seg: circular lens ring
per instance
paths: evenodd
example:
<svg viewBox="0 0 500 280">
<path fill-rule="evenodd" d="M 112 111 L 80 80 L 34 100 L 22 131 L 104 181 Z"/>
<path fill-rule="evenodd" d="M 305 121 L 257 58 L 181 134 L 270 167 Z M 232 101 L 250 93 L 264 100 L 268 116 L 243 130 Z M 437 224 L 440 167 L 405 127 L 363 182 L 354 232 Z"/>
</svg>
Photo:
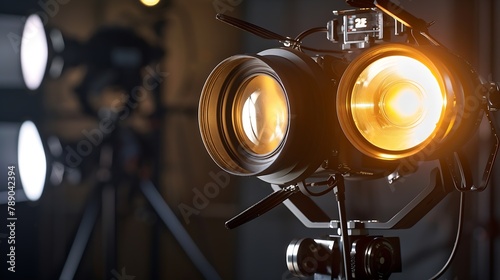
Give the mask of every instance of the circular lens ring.
<svg viewBox="0 0 500 280">
<path fill-rule="evenodd" d="M 199 106 L 199 125 L 203 142 L 209 154 L 219 167 L 231 174 L 242 176 L 256 176 L 266 182 L 282 185 L 294 183 L 304 179 L 316 170 L 326 155 L 330 145 L 327 139 L 331 139 L 333 126 L 324 123 L 335 119 L 334 110 L 328 109 L 334 102 L 334 95 L 330 89 L 330 81 L 320 67 L 311 57 L 292 49 L 270 49 L 255 55 L 237 55 L 222 61 L 210 74 L 203 88 Z M 279 86 L 284 96 L 276 107 L 283 112 L 282 108 L 285 103 L 288 109 L 286 120 L 278 126 L 284 134 L 263 151 L 253 150 L 248 146 L 242 145 L 242 138 L 246 137 L 241 128 L 240 110 L 244 105 L 242 95 L 238 93 L 247 82 L 257 75 L 272 79 L 274 84 Z"/>
<path fill-rule="evenodd" d="M 260 155 L 251 152 L 240 144 L 237 134 L 234 130 L 234 120 L 232 112 L 233 105 L 236 101 L 237 94 L 240 87 L 249 77 L 258 73 L 276 77 L 276 74 L 272 72 L 261 62 L 254 57 L 243 55 L 228 58 L 219 64 L 213 71 L 207 80 L 200 99 L 199 112 L 199 123 L 203 141 L 209 153 L 218 165 L 225 170 L 232 174 L 239 175 L 255 175 L 272 162 L 276 155 L 278 148 L 273 152 L 268 153 L 264 155 Z"/>
<path fill-rule="evenodd" d="M 406 150 L 418 146 L 435 134 L 435 125 L 442 118 L 444 96 L 442 96 L 443 88 L 437 81 L 432 72 L 426 65 L 416 59 L 399 55 L 391 55 L 379 59 L 369 64 L 358 76 L 350 96 L 351 114 L 357 129 L 368 142 L 382 150 L 397 151 Z"/>
<path fill-rule="evenodd" d="M 364 268 L 365 272 L 370 278 L 372 277 L 378 279 L 387 279 L 392 273 L 393 266 L 395 261 L 395 252 L 394 248 L 390 242 L 386 238 L 380 237 L 376 237 L 368 243 L 365 250 L 364 255 Z"/>
<path fill-rule="evenodd" d="M 460 130 L 471 131 L 471 123 L 475 122 L 474 117 L 469 119 L 463 118 L 466 99 L 466 91 L 473 91 L 477 86 L 477 75 L 471 72 L 470 66 L 442 48 L 428 46 L 424 47 L 417 47 L 400 44 L 385 44 L 369 49 L 353 60 L 344 73 L 339 84 L 337 99 L 337 114 L 340 125 L 346 136 L 356 149 L 373 158 L 388 160 L 396 160 L 407 157 L 419 155 L 419 158 L 431 158 L 440 152 L 436 151 L 443 147 L 443 141 Z M 375 61 L 392 56 L 404 56 L 418 60 L 432 72 L 442 90 L 442 96 L 444 101 L 442 113 L 436 127 L 433 132 L 425 141 L 408 149 L 394 150 L 384 149 L 374 145 L 363 136 L 358 129 L 354 120 L 351 105 L 351 94 L 360 74 Z M 474 110 L 473 114 L 477 115 L 478 110 Z M 478 96 L 472 96 L 476 101 Z M 455 148 L 458 144 L 450 146 Z"/>
</svg>

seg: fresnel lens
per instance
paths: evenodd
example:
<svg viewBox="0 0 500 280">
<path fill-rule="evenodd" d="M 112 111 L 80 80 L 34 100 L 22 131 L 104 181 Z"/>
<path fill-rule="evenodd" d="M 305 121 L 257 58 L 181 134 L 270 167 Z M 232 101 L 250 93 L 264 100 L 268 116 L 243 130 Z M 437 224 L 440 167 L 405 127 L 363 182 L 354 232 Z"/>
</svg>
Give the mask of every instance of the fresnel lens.
<svg viewBox="0 0 500 280">
<path fill-rule="evenodd" d="M 203 141 L 210 155 L 221 168 L 232 174 L 244 176 L 249 175 L 257 176 L 267 182 L 278 184 L 291 184 L 304 179 L 315 171 L 328 151 L 328 142 L 324 140 L 331 136 L 328 128 L 322 125 L 335 117 L 333 109 L 329 108 L 334 102 L 334 96 L 331 92 L 333 85 L 317 63 L 310 57 L 294 49 L 271 49 L 253 56 L 247 55 L 237 55 L 224 60 L 214 69 L 208 78 L 202 92 L 199 110 L 199 122 Z"/>
<path fill-rule="evenodd" d="M 480 85 L 479 79 L 468 65 L 440 47 L 420 47 L 398 44 L 385 44 L 368 49 L 352 61 L 342 77 L 337 95 L 337 112 L 340 124 L 346 136 L 357 149 L 368 156 L 384 160 L 392 160 L 401 159 L 424 152 L 421 158 L 433 159 L 458 148 L 472 131 L 480 115 L 479 105 L 482 101 L 475 91 Z M 476 104 L 475 108 L 468 107 L 472 104 Z"/>
<path fill-rule="evenodd" d="M 295 38 L 285 37 L 250 23 L 224 15 L 216 16 L 219 20 L 267 39 L 277 39 L 286 47 L 266 50 L 254 55 L 235 55 L 218 64 L 208 78 L 202 90 L 199 107 L 199 125 L 203 142 L 212 159 L 224 170 L 237 176 L 255 176 L 272 185 L 273 193 L 226 223 L 227 228 L 233 228 L 259 216 L 282 202 L 308 227 L 323 228 L 340 228 L 341 234 L 322 239 L 303 239 L 292 242 L 287 250 L 287 265 L 295 275 L 327 274 L 349 278 L 385 279 L 393 272 L 401 271 L 399 239 L 370 236 L 365 232 L 370 229 L 394 229 L 411 227 L 455 188 L 461 191 L 483 190 L 487 185 L 497 153 L 499 142 L 489 112 L 498 110 L 500 88 L 494 83 L 484 83 L 468 63 L 452 53 L 429 34 L 426 23 L 389 1 L 350 0 L 346 2 L 359 9 L 334 12 L 335 18 L 325 26 L 306 30 Z M 420 162 L 435 160 L 437 167 L 430 172 L 430 184 L 407 205 L 386 222 L 354 220 L 346 223 L 344 200 L 344 180 L 366 180 L 386 178 L 389 185 L 404 176 L 411 176 Z M 480 184 L 473 183 L 470 168 L 464 156 L 464 148 L 484 116 L 490 121 L 493 143 Z M 325 213 L 310 197 L 323 195 L 333 190 L 338 204 L 338 221 Z M 316 32 L 324 32 L 334 44 L 331 49 L 316 49 L 302 45 L 302 39 Z M 312 271 L 305 260 L 319 250 L 329 256 Z"/>
</svg>

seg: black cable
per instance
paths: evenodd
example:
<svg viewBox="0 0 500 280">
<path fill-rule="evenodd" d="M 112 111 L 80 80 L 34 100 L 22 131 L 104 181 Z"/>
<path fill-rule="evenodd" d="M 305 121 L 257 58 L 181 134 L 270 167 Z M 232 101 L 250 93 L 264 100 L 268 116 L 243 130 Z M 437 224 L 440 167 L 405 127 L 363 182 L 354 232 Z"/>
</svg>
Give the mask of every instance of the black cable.
<svg viewBox="0 0 500 280">
<path fill-rule="evenodd" d="M 352 51 L 344 50 L 334 50 L 318 49 L 302 45 L 301 42 L 306 37 L 316 33 L 326 32 L 329 30 L 325 27 L 316 27 L 314 28 L 308 29 L 302 32 L 298 35 L 295 38 L 292 42 L 295 43 L 295 47 L 299 50 L 301 51 L 305 50 L 320 53 L 334 53 L 339 54 L 348 53 Z"/>
<path fill-rule="evenodd" d="M 325 27 L 316 27 L 304 31 L 300 33 L 300 34 L 295 37 L 295 41 L 299 42 L 306 37 L 312 34 L 317 33 L 323 32 L 327 32 L 329 30 Z"/>
<path fill-rule="evenodd" d="M 332 190 L 333 188 L 330 187 L 322 191 L 318 192 L 309 192 L 310 195 L 315 196 L 322 196 L 326 194 Z"/>
<path fill-rule="evenodd" d="M 339 54 L 352 53 L 352 51 L 350 50 L 333 50 L 319 49 L 308 47 L 301 45 L 299 47 L 300 50 L 305 50 L 314 52 L 319 53 L 332 53 Z"/>
<path fill-rule="evenodd" d="M 341 232 L 342 256 L 344 265 L 345 279 L 348 280 L 352 279 L 351 270 L 350 271 L 351 266 L 349 254 L 350 248 L 349 244 L 348 235 L 345 205 L 345 190 L 344 179 L 342 175 L 338 174 L 335 177 L 335 182 L 332 186 L 337 202 L 339 214 L 339 220 Z"/>
<path fill-rule="evenodd" d="M 329 182 L 327 181 L 323 182 L 316 182 L 309 184 L 308 183 L 305 187 L 306 192 L 307 191 L 306 195 L 315 196 L 322 196 L 326 194 L 332 190 L 335 186 L 334 184 L 333 186 L 327 183 Z M 326 184 L 328 187 L 321 191 L 316 192 L 310 191 L 311 189 L 319 187 Z"/>
<path fill-rule="evenodd" d="M 460 241 L 461 234 L 463 221 L 464 203 L 465 194 L 464 192 L 460 192 L 460 198 L 459 213 L 457 229 L 457 232 L 453 248 L 447 261 L 444 265 L 439 272 L 438 272 L 432 277 L 429 279 L 433 280 L 437 279 L 442 276 L 447 269 L 448 269 L 456 254 L 456 250 Z"/>
</svg>

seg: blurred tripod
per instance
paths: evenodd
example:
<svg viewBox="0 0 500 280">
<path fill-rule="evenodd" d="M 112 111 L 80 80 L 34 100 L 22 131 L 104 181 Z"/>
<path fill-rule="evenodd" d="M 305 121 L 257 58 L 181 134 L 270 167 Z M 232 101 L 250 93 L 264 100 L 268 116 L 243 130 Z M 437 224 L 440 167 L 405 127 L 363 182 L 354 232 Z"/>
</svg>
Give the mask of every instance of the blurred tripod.
<svg viewBox="0 0 500 280">
<path fill-rule="evenodd" d="M 116 267 L 117 238 L 116 229 L 117 185 L 122 172 L 117 163 L 120 155 L 115 147 L 121 147 L 119 140 L 120 130 L 118 126 L 104 140 L 99 151 L 99 166 L 97 172 L 97 181 L 87 200 L 83 214 L 65 263 L 59 278 L 61 280 L 74 279 L 79 266 L 99 215 L 101 215 L 104 256 L 104 279 L 112 279 Z M 173 236 L 205 279 L 220 279 L 220 276 L 204 256 L 169 206 L 163 199 L 160 193 L 150 179 L 138 178 L 138 186 L 144 197 Z"/>
</svg>

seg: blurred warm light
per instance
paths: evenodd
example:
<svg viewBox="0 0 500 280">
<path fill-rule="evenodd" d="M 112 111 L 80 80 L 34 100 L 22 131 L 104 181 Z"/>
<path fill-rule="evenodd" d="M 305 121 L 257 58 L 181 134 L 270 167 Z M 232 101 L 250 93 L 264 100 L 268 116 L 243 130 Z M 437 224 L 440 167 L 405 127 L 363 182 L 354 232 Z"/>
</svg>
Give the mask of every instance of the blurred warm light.
<svg viewBox="0 0 500 280">
<path fill-rule="evenodd" d="M 141 3 L 145 5 L 146 6 L 151 7 L 156 5 L 161 1 L 159 0 L 141 0 Z"/>
<path fill-rule="evenodd" d="M 373 145 L 385 150 L 394 151 L 400 151 L 416 147 L 433 136 L 443 114 L 445 101 L 442 91 L 442 87 L 427 66 L 413 58 L 402 56 L 388 56 L 375 61 L 365 68 L 358 77 L 352 91 L 351 104 L 353 119 L 357 128 L 363 137 Z"/>
</svg>

